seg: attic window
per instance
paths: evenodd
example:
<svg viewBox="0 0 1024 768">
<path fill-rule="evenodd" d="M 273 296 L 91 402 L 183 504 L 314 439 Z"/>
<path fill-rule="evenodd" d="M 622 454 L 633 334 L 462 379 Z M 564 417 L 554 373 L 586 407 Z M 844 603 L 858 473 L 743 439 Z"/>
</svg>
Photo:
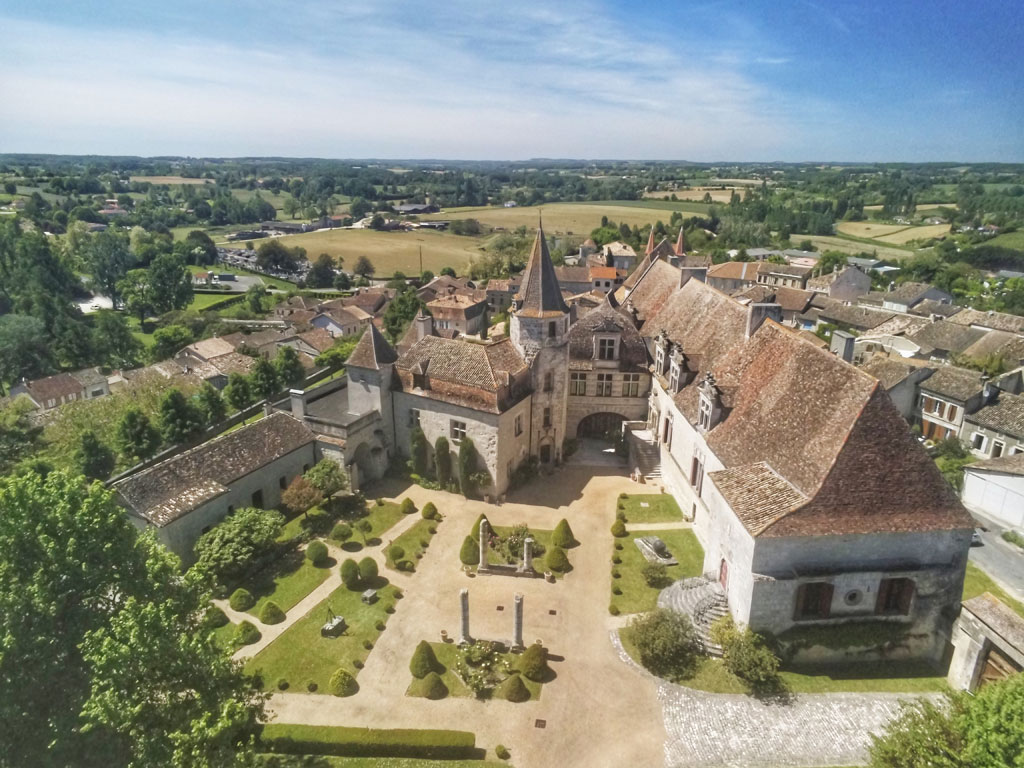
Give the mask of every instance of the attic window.
<svg viewBox="0 0 1024 768">
<path fill-rule="evenodd" d="M 680 371 L 680 365 L 676 362 L 672 362 L 670 370 L 669 387 L 670 391 L 674 393 L 679 391 Z M 702 408 L 703 406 L 703 398 L 702 400 Z"/>
<path fill-rule="evenodd" d="M 701 431 L 708 431 L 711 427 L 711 421 L 713 406 L 709 397 L 702 392 L 699 401 L 698 426 Z"/>
<path fill-rule="evenodd" d="M 613 338 L 601 338 L 597 340 L 598 346 L 598 359 L 603 360 L 616 360 L 616 340 Z"/>
</svg>

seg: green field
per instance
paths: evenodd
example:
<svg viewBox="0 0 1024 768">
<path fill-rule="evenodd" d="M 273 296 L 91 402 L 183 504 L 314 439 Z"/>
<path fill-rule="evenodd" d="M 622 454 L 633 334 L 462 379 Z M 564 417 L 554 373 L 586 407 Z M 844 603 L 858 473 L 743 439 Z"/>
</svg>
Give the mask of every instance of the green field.
<svg viewBox="0 0 1024 768">
<path fill-rule="evenodd" d="M 870 255 L 875 254 L 877 258 L 892 261 L 899 261 L 911 257 L 915 251 L 909 248 L 902 249 L 867 239 L 860 240 L 843 236 L 824 236 L 800 234 L 793 234 L 790 239 L 796 247 L 802 240 L 809 240 L 819 251 L 834 250 L 853 255 L 863 252 Z"/>
<path fill-rule="evenodd" d="M 990 240 L 986 241 L 986 245 L 994 245 L 1009 248 L 1024 250 L 1024 231 L 1020 230 L 1018 231 L 998 235 Z"/>
<path fill-rule="evenodd" d="M 674 498 L 669 494 L 643 494 L 629 495 L 624 498 L 620 498 L 617 504 L 625 514 L 627 523 L 647 523 L 682 522 L 682 514 Z"/>
<path fill-rule="evenodd" d="M 612 577 L 612 589 L 618 588 L 622 594 L 611 593 L 611 604 L 621 615 L 652 610 L 656 607 L 659 592 L 672 581 L 700 575 L 702 571 L 704 552 L 692 530 L 682 529 L 678 530 L 646 531 L 632 534 L 615 541 L 624 545 L 621 550 L 613 550 L 613 557 L 618 556 L 622 563 L 612 563 L 612 571 L 619 573 L 619 578 Z M 652 586 L 648 585 L 641 572 L 648 562 L 635 544 L 635 540 L 645 536 L 657 536 L 663 540 L 672 554 L 678 561 L 678 565 L 668 567 L 665 583 Z"/>
</svg>

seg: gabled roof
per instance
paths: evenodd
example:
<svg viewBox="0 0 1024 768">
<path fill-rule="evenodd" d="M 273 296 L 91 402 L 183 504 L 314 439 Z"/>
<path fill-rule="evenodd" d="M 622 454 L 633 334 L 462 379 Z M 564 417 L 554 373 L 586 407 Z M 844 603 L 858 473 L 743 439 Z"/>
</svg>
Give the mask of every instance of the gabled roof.
<svg viewBox="0 0 1024 768">
<path fill-rule="evenodd" d="M 1005 313 L 991 311 L 987 312 L 966 308 L 954 315 L 948 322 L 964 325 L 972 325 L 995 330 L 1007 331 L 1015 333 L 1024 333 L 1024 317 Z"/>
<path fill-rule="evenodd" d="M 272 462 L 314 441 L 316 437 L 304 423 L 285 413 L 275 413 L 255 423 L 216 438 L 115 483 L 114 487 L 125 504 L 137 515 L 161 527 L 183 516 L 205 502 L 225 492 L 230 484 L 247 475 L 260 470 Z"/>
<path fill-rule="evenodd" d="M 743 280 L 755 282 L 758 274 L 758 262 L 748 262 L 728 261 L 716 265 L 712 265 L 708 270 L 708 278 L 722 279 Z"/>
<path fill-rule="evenodd" d="M 618 349 L 617 368 L 611 370 L 635 372 L 647 371 L 647 351 L 646 344 L 630 318 L 612 303 L 613 299 L 609 293 L 600 304 L 572 325 L 569 334 L 569 346 L 570 368 L 576 370 L 588 370 L 594 367 L 593 362 L 596 355 L 595 342 L 595 334 L 613 334 L 619 339 Z"/>
<path fill-rule="evenodd" d="M 943 317 L 948 318 L 960 312 L 963 308 L 956 305 L 945 303 L 932 299 L 925 299 L 908 310 L 911 314 L 923 316 L 937 315 Z"/>
<path fill-rule="evenodd" d="M 971 414 L 965 416 L 965 421 L 970 422 L 1003 434 L 1012 436 L 1019 439 L 1024 439 L 1024 397 L 1000 391 L 995 401 L 988 404 Z"/>
<path fill-rule="evenodd" d="M 875 354 L 866 362 L 860 366 L 861 370 L 877 378 L 886 390 L 890 390 L 905 380 L 915 370 L 920 367 L 899 360 L 886 357 L 883 355 Z"/>
<path fill-rule="evenodd" d="M 982 374 L 978 371 L 946 365 L 941 365 L 934 374 L 919 385 L 921 390 L 959 401 L 964 402 L 979 393 L 983 387 Z"/>
<path fill-rule="evenodd" d="M 370 323 L 346 362 L 347 367 L 356 367 L 379 371 L 382 365 L 393 363 L 398 360 L 398 356 L 394 349 L 387 341 L 374 324 Z"/>
<path fill-rule="evenodd" d="M 522 283 L 516 297 L 519 301 L 519 306 L 514 313 L 526 317 L 549 317 L 560 316 L 569 312 L 562 296 L 548 249 L 542 226 L 539 226 L 527 265 L 522 277 Z"/>
<path fill-rule="evenodd" d="M 933 349 L 955 354 L 962 352 L 985 336 L 986 331 L 968 326 L 958 325 L 949 320 L 938 320 L 907 336 L 914 343 Z"/>
<path fill-rule="evenodd" d="M 966 466 L 964 470 L 971 471 L 992 472 L 1022 476 L 1024 476 L 1024 453 L 1018 453 L 1016 454 L 1006 455 L 996 458 L 979 461 Z"/>
<path fill-rule="evenodd" d="M 791 264 L 778 264 L 768 261 L 756 262 L 757 270 L 757 274 L 776 275 L 781 275 L 791 277 L 803 278 L 811 274 L 813 270 L 811 267 L 802 266 Z"/>
<path fill-rule="evenodd" d="M 885 300 L 914 303 L 928 291 L 935 291 L 951 299 L 952 297 L 948 294 L 926 283 L 914 282 L 907 282 L 896 285 L 893 289 L 887 293 Z"/>
<path fill-rule="evenodd" d="M 61 398 L 83 393 L 83 385 L 69 373 L 61 373 L 28 382 L 25 387 L 33 400 L 43 407 L 47 406 L 49 400 L 54 400 L 59 403 Z"/>
</svg>

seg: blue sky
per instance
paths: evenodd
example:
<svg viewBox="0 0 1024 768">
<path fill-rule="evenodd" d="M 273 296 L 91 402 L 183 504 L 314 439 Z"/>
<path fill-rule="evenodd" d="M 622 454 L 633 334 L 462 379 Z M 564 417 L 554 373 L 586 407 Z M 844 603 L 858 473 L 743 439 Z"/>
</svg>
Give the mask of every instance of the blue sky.
<svg viewBox="0 0 1024 768">
<path fill-rule="evenodd" d="M 262 0 L 244 3 L 216 0 L 163 2 L 4 0 L 0 11 L 0 151 L 153 155 L 517 159 L 537 157 L 797 161 L 1024 161 L 1024 3 L 1008 0 L 936 0 L 925 2 L 829 0 L 566 2 L 547 0 L 428 2 Z"/>
</svg>

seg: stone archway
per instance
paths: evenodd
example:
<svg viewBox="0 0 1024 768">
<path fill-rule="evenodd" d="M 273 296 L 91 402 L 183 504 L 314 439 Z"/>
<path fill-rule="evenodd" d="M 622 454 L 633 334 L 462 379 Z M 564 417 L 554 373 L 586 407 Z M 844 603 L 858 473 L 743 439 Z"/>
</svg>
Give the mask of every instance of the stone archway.
<svg viewBox="0 0 1024 768">
<path fill-rule="evenodd" d="M 576 434 L 577 438 L 604 438 L 610 433 L 616 433 L 621 432 L 621 425 L 627 418 L 614 412 L 599 412 L 590 414 L 579 421 Z"/>
<path fill-rule="evenodd" d="M 349 473 L 351 478 L 353 491 L 359 490 L 364 484 L 375 478 L 373 451 L 368 444 L 364 442 L 357 447 L 348 462 Z"/>
</svg>

